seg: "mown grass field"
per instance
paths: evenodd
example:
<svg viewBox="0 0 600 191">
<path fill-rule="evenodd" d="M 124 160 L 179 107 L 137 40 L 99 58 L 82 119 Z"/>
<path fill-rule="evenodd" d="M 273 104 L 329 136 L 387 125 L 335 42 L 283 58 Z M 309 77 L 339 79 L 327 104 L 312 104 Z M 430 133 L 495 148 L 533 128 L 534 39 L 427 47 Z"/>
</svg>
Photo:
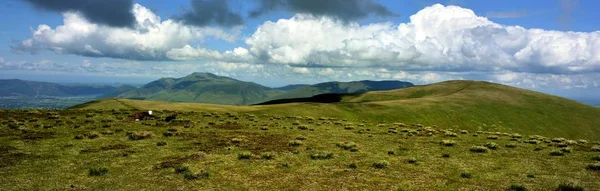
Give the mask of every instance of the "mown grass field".
<svg viewBox="0 0 600 191">
<path fill-rule="evenodd" d="M 4 190 L 181 190 L 505 190 L 512 186 L 519 186 L 532 190 L 552 190 L 564 183 L 590 190 L 600 190 L 600 172 L 592 166 L 600 161 L 600 144 L 594 140 L 570 140 L 528 135 L 519 135 L 509 132 L 475 132 L 424 126 L 417 124 L 387 123 L 326 117 L 318 118 L 303 116 L 259 115 L 240 113 L 208 112 L 155 111 L 156 119 L 131 122 L 127 116 L 137 110 L 2 110 L 2 125 L 0 133 L 0 184 Z M 165 122 L 165 117 L 177 113 L 177 120 Z M 475 146 L 483 146 L 484 153 L 471 152 Z"/>
</svg>

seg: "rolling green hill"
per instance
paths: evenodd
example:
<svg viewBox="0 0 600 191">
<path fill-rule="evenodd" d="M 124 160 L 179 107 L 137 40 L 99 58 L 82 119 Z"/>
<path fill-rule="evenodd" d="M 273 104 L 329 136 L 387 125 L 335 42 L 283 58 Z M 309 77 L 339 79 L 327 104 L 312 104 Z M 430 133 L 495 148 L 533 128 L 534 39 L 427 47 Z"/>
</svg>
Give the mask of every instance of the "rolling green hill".
<svg viewBox="0 0 600 191">
<path fill-rule="evenodd" d="M 164 78 L 148 83 L 140 88 L 127 91 L 118 95 L 107 95 L 103 97 L 115 97 L 139 99 L 168 101 L 177 102 L 195 102 L 238 105 L 239 104 L 250 104 L 257 103 L 271 96 L 281 93 L 281 91 L 262 86 L 256 83 L 240 81 L 230 78 L 207 73 L 194 73 L 182 78 Z"/>
<path fill-rule="evenodd" d="M 475 131 L 502 131 L 572 138 L 579 137 L 600 140 L 600 108 L 587 105 L 571 100 L 546 94 L 493 83 L 474 81 L 448 81 L 429 85 L 411 87 L 397 90 L 368 92 L 363 94 L 343 96 L 339 103 L 292 103 L 273 105 L 230 107 L 202 104 L 183 104 L 164 102 L 125 100 L 106 100 L 78 106 L 78 108 L 106 109 L 119 108 L 194 110 L 244 112 L 260 114 L 294 115 L 320 117 L 331 117 L 360 120 L 374 121 L 400 122 L 447 128 L 457 128 Z"/>
<path fill-rule="evenodd" d="M 269 100 L 284 99 L 302 98 L 306 98 L 321 94 L 332 93 L 346 94 L 351 93 L 362 93 L 370 91 L 391 90 L 404 88 L 414 86 L 412 83 L 399 81 L 373 81 L 365 80 L 363 81 L 341 82 L 328 82 L 307 86 L 296 86 L 297 88 L 291 90 L 285 93 L 269 98 Z"/>
</svg>

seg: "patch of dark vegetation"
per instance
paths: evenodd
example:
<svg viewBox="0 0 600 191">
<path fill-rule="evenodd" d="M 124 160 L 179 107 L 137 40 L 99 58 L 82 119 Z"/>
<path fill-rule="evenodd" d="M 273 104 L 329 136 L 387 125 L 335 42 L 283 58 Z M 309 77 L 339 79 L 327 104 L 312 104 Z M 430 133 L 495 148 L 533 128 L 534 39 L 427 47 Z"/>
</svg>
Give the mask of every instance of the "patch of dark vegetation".
<svg viewBox="0 0 600 191">
<path fill-rule="evenodd" d="M 293 140 L 288 142 L 288 146 L 295 147 L 301 146 L 303 143 L 302 141 L 298 140 Z"/>
<path fill-rule="evenodd" d="M 600 171 L 600 163 L 594 163 L 596 164 L 591 164 L 586 167 L 587 170 L 594 171 Z"/>
<path fill-rule="evenodd" d="M 407 161 L 408 164 L 417 164 L 418 162 L 419 161 L 415 158 L 409 158 Z"/>
<path fill-rule="evenodd" d="M 294 103 L 304 103 L 308 102 L 315 103 L 333 103 L 340 102 L 343 97 L 346 96 L 359 95 L 357 94 L 343 94 L 330 93 L 326 94 L 323 94 L 317 95 L 307 98 L 302 98 L 282 99 L 274 100 L 261 103 L 254 105 L 271 105 L 275 104 Z"/>
<path fill-rule="evenodd" d="M 190 170 L 188 166 L 178 165 L 180 166 L 175 167 L 174 171 L 175 171 L 176 174 L 184 174 L 190 172 Z"/>
<path fill-rule="evenodd" d="M 216 124 L 212 126 L 216 128 L 218 129 L 229 130 L 238 130 L 243 128 L 244 127 L 240 124 L 236 122 L 225 122 L 227 123 Z"/>
<path fill-rule="evenodd" d="M 55 133 L 53 132 L 34 131 L 28 130 L 23 130 L 19 136 L 19 139 L 25 141 L 35 141 L 45 139 L 49 139 L 54 138 Z"/>
<path fill-rule="evenodd" d="M 103 176 L 107 174 L 108 174 L 109 171 L 108 168 L 102 167 L 93 167 L 95 168 L 90 168 L 88 171 L 88 175 L 91 176 Z"/>
<path fill-rule="evenodd" d="M 378 169 L 383 169 L 388 167 L 390 163 L 388 161 L 382 160 L 380 161 L 374 162 L 372 163 L 372 167 Z"/>
<path fill-rule="evenodd" d="M 310 154 L 310 158 L 314 160 L 323 160 L 332 159 L 334 156 L 334 154 L 330 152 L 315 152 Z"/>
<path fill-rule="evenodd" d="M 515 184 L 511 185 L 510 187 L 508 187 L 507 191 L 525 191 L 529 190 L 524 186 L 519 184 Z"/>
<path fill-rule="evenodd" d="M 170 115 L 165 118 L 165 122 L 170 122 L 176 119 L 177 118 L 177 114 L 174 114 Z"/>
<path fill-rule="evenodd" d="M 270 152 L 266 152 L 261 154 L 261 159 L 267 160 L 271 160 L 275 159 L 276 155 L 274 153 Z"/>
<path fill-rule="evenodd" d="M 166 146 L 167 144 L 167 142 L 165 141 L 160 141 L 155 144 L 158 146 Z"/>
<path fill-rule="evenodd" d="M 462 172 L 460 175 L 461 178 L 468 178 L 468 179 L 472 178 L 472 174 L 468 172 Z"/>
<path fill-rule="evenodd" d="M 158 169 L 173 168 L 182 165 L 183 163 L 196 160 L 200 160 L 204 159 L 204 155 L 198 154 L 190 154 L 192 155 L 182 156 L 176 156 L 165 158 L 164 161 L 154 165 L 153 167 L 154 169 Z"/>
<path fill-rule="evenodd" d="M 31 160 L 35 159 L 42 158 L 42 156 L 33 154 L 29 154 L 20 152 L 14 152 L 17 150 L 15 147 L 9 146 L 0 146 L 0 168 L 13 166 L 16 165 L 25 160 Z"/>
<path fill-rule="evenodd" d="M 202 172 L 196 173 L 188 172 L 184 174 L 184 179 L 187 180 L 191 180 L 206 179 L 210 177 L 211 176 L 209 172 L 205 171 L 200 171 Z"/>
<path fill-rule="evenodd" d="M 564 152 L 563 152 L 559 150 L 553 150 L 555 151 L 551 151 L 549 154 L 552 156 L 563 156 L 565 155 Z"/>
<path fill-rule="evenodd" d="M 498 144 L 497 144 L 493 142 L 489 142 L 484 145 L 484 146 L 490 149 L 495 150 L 499 148 Z"/>
<path fill-rule="evenodd" d="M 450 158 L 451 155 L 447 153 L 441 155 L 443 156 L 441 157 L 446 158 Z"/>
<path fill-rule="evenodd" d="M 95 139 L 99 137 L 99 134 L 96 132 L 89 132 L 85 134 L 87 138 L 91 139 Z"/>
<path fill-rule="evenodd" d="M 345 150 L 347 150 L 351 152 L 357 152 L 358 150 L 357 146 L 359 146 L 356 143 L 352 142 L 338 142 L 340 143 L 336 143 L 336 146 Z"/>
<path fill-rule="evenodd" d="M 357 169 L 358 167 L 359 166 L 355 163 L 352 163 L 348 165 L 348 168 L 353 169 Z"/>
<path fill-rule="evenodd" d="M 456 142 L 452 140 L 442 140 L 440 143 L 441 145 L 449 147 L 456 145 Z"/>
<path fill-rule="evenodd" d="M 578 185 L 576 185 L 572 183 L 562 183 L 558 185 L 558 187 L 554 190 L 557 191 L 584 191 L 584 188 Z"/>
<path fill-rule="evenodd" d="M 255 156 L 250 152 L 241 152 L 243 153 L 238 153 L 238 159 L 241 160 L 248 160 L 253 158 Z"/>
</svg>

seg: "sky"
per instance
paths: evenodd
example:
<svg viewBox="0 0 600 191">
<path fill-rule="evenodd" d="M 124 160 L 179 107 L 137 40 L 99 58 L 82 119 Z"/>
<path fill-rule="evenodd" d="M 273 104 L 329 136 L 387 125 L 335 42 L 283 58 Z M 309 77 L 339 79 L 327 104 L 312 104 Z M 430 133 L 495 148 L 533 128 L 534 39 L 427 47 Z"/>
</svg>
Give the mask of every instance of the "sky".
<svg viewBox="0 0 600 191">
<path fill-rule="evenodd" d="M 399 80 L 422 84 L 461 79 L 489 81 L 568 97 L 587 98 L 600 97 L 600 13 L 593 8 L 600 7 L 600 2 L 593 0 L 445 0 L 441 1 L 425 0 L 166 0 L 5 0 L 0 2 L 0 61 L 0 78 L 7 79 L 13 78 L 66 83 L 146 83 L 162 77 L 181 77 L 194 72 L 208 72 L 273 87 L 291 84 L 309 84 L 328 81 L 379 80 Z"/>
</svg>

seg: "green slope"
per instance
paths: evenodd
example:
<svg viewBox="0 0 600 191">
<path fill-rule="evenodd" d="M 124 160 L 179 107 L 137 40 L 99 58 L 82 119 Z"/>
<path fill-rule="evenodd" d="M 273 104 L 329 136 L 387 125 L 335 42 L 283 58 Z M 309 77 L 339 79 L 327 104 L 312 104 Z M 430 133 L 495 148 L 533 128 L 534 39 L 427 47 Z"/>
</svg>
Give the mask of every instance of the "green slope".
<svg viewBox="0 0 600 191">
<path fill-rule="evenodd" d="M 104 94 L 98 97 L 99 98 L 109 98 L 116 97 L 123 94 L 127 92 L 136 90 L 136 87 L 129 85 L 121 85 L 115 89 Z"/>
<path fill-rule="evenodd" d="M 321 94 L 332 93 L 362 93 L 370 91 L 391 90 L 404 88 L 413 86 L 413 84 L 408 82 L 396 81 L 370 81 L 366 80 L 364 81 L 340 82 L 328 82 L 307 86 L 298 86 L 298 88 L 292 90 L 277 96 L 271 98 L 268 100 L 284 99 L 301 98 L 305 98 L 310 97 Z"/>
<path fill-rule="evenodd" d="M 357 120 L 374 121 L 400 122 L 430 126 L 438 126 L 442 128 L 457 128 L 476 131 L 480 130 L 487 131 L 518 132 L 518 133 L 571 138 L 584 138 L 600 140 L 600 108 L 590 106 L 571 100 L 541 93 L 492 83 L 472 81 L 450 81 L 429 85 L 412 87 L 398 90 L 369 92 L 364 94 L 344 97 L 340 103 L 327 104 L 313 103 L 294 103 L 260 106 L 226 107 L 217 105 L 193 104 L 175 104 L 167 102 L 161 102 L 126 100 L 117 100 L 141 109 L 153 109 L 222 111 L 245 112 L 260 114 L 291 115 L 321 117 L 333 117 Z M 116 100 L 104 100 L 99 103 L 83 105 L 79 108 L 102 109 L 112 109 L 104 106 L 104 102 L 112 102 Z"/>
</svg>

